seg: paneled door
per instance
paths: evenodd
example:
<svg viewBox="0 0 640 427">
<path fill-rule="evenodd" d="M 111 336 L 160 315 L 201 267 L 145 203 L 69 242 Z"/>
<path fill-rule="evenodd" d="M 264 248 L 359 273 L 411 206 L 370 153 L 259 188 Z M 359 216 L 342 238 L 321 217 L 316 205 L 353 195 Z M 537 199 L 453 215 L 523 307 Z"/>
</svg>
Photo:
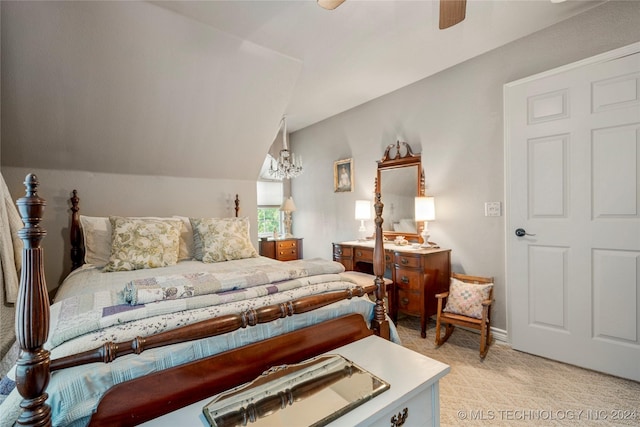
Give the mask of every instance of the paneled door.
<svg viewBox="0 0 640 427">
<path fill-rule="evenodd" d="M 575 64 L 505 85 L 505 140 L 507 208 L 507 291 L 509 302 L 509 337 L 515 349 L 599 371 L 640 381 L 640 43 Z"/>
</svg>

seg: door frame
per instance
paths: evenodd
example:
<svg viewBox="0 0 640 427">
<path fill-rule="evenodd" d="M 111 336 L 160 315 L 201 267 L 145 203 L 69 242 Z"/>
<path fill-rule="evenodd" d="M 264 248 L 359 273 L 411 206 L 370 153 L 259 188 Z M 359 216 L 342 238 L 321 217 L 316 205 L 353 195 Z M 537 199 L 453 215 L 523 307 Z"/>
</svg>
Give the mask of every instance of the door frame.
<svg viewBox="0 0 640 427">
<path fill-rule="evenodd" d="M 512 305 L 510 288 L 512 281 L 512 273 L 509 262 L 515 240 L 511 237 L 517 225 L 511 215 L 511 184 L 510 179 L 512 166 L 510 161 L 511 155 L 510 145 L 511 141 L 509 125 L 511 119 L 507 90 L 512 87 L 555 75 L 589 65 L 610 61 L 640 52 L 640 41 L 632 44 L 590 57 L 549 70 L 507 83 L 503 85 L 503 124 L 504 162 L 505 222 L 505 295 L 506 301 L 507 341 L 512 344 Z"/>
</svg>

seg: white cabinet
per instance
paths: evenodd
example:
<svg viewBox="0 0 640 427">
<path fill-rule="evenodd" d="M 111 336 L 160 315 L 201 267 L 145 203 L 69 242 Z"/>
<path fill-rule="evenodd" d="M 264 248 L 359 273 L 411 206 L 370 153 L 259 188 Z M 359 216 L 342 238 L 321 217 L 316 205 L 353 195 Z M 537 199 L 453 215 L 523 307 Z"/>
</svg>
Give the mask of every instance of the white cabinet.
<svg viewBox="0 0 640 427">
<path fill-rule="evenodd" d="M 449 366 L 408 349 L 379 338 L 372 336 L 348 345 L 334 351 L 390 384 L 390 388 L 370 401 L 354 409 L 328 425 L 334 427 L 360 426 L 393 427 L 392 416 L 398 418 L 406 411 L 406 421 L 402 424 L 406 427 L 439 426 L 439 380 L 450 371 Z"/>
<path fill-rule="evenodd" d="M 406 427 L 439 426 L 439 380 L 451 370 L 447 365 L 375 336 L 371 336 L 338 348 L 330 353 L 342 356 L 390 384 L 390 388 L 371 400 L 345 414 L 328 425 L 332 427 L 352 427 L 359 426 L 392 427 L 402 424 L 392 422 L 392 417 L 401 418 L 406 411 L 406 419 L 403 425 Z M 208 423 L 202 414 L 202 407 L 212 399 L 208 398 L 143 424 L 144 426 L 163 427 L 173 427 L 177 425 L 199 426 L 208 427 Z"/>
</svg>

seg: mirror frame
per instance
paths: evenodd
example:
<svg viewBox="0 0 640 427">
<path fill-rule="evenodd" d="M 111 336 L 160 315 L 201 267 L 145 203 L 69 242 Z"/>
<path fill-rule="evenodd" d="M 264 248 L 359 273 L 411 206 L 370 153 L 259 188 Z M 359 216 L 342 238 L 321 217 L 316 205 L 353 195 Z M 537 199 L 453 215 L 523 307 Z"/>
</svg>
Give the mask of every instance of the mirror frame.
<svg viewBox="0 0 640 427">
<path fill-rule="evenodd" d="M 376 192 L 381 194 L 382 201 L 384 204 L 384 194 L 381 193 L 381 173 L 383 171 L 400 168 L 417 166 L 418 172 L 416 178 L 416 196 L 425 196 L 425 187 L 424 172 L 421 162 L 421 153 L 414 154 L 409 144 L 398 140 L 395 144 L 390 144 L 385 150 L 382 159 L 378 161 L 376 182 L 375 186 Z M 416 234 L 390 231 L 383 231 L 384 237 L 392 240 L 399 236 L 404 236 L 407 240 L 421 242 L 422 239 L 420 235 L 423 224 L 416 223 Z"/>
</svg>

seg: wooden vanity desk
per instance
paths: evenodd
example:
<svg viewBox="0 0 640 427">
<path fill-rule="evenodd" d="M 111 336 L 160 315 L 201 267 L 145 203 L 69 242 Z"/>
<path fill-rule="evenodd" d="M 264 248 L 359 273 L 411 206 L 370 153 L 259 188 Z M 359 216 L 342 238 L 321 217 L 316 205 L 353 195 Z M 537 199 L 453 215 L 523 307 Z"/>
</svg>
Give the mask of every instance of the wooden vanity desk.
<svg viewBox="0 0 640 427">
<path fill-rule="evenodd" d="M 421 320 L 421 336 L 425 339 L 427 319 L 437 312 L 437 301 L 434 294 L 448 290 L 451 272 L 450 261 L 451 249 L 416 249 L 409 245 L 403 246 L 388 242 L 384 244 L 386 265 L 385 277 L 392 279 L 393 283 L 388 291 L 389 314 L 395 324 L 399 312 L 414 316 L 419 316 Z M 333 259 L 343 264 L 346 270 L 373 274 L 373 241 L 347 241 L 349 242 L 333 243 Z"/>
</svg>

